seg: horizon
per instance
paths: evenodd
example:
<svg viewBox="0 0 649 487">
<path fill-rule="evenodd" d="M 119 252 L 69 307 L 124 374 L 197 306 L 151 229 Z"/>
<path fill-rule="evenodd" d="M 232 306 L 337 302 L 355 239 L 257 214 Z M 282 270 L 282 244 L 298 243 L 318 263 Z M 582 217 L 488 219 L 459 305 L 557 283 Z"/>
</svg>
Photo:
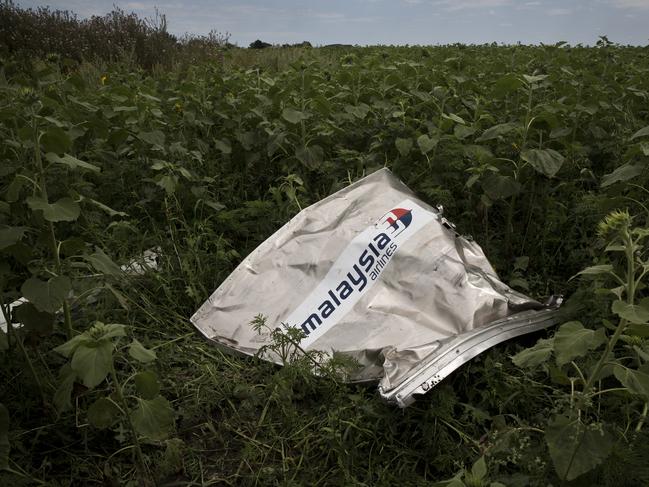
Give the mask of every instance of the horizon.
<svg viewBox="0 0 649 487">
<path fill-rule="evenodd" d="M 213 30 L 229 37 L 230 42 L 243 48 L 258 39 L 274 45 L 293 44 L 307 41 L 316 46 L 339 44 L 361 46 L 396 45 L 429 46 L 453 44 L 552 45 L 562 41 L 572 45 L 593 46 L 603 35 L 616 44 L 642 46 L 649 46 L 649 0 L 572 0 L 568 1 L 546 0 L 529 1 L 523 0 L 335 0 L 328 2 L 298 2 L 294 0 L 249 1 L 244 3 L 228 0 L 213 2 L 206 0 L 183 0 L 156 2 L 139 1 L 67 0 L 38 1 L 32 0 L 19 0 L 15 3 L 22 8 L 48 7 L 53 10 L 67 10 L 83 18 L 106 14 L 116 7 L 144 18 L 153 18 L 157 11 L 166 17 L 169 32 L 177 36 L 190 35 L 204 35 Z"/>
</svg>

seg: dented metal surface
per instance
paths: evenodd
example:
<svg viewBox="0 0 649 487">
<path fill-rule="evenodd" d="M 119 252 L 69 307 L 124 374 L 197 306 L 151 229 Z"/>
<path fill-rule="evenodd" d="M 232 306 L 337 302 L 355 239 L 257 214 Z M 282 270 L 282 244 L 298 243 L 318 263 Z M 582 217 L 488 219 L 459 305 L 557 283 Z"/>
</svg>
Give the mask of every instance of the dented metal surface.
<svg viewBox="0 0 649 487">
<path fill-rule="evenodd" d="M 439 210 L 421 201 L 387 169 L 382 169 L 303 210 L 249 255 L 198 310 L 190 320 L 209 339 L 229 349 L 253 356 L 269 340 L 268 335 L 258 334 L 249 324 L 257 314 L 263 314 L 271 326 L 287 326 L 301 328 L 306 335 L 300 344 L 302 348 L 344 353 L 356 359 L 361 367 L 354 381 L 380 381 L 380 391 L 383 397 L 402 406 L 409 404 L 415 394 L 423 393 L 448 374 L 479 353 L 504 340 L 554 324 L 555 304 L 544 305 L 513 290 L 500 281 L 480 247 L 474 242 L 457 234 Z"/>
</svg>

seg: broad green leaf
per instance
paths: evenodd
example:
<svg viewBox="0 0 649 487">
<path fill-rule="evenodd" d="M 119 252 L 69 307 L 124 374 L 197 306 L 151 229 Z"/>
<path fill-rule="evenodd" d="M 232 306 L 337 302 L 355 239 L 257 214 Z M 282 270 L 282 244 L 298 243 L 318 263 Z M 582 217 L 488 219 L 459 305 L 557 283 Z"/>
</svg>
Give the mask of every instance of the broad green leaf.
<svg viewBox="0 0 649 487">
<path fill-rule="evenodd" d="M 578 275 L 592 275 L 611 274 L 614 270 L 613 266 L 608 264 L 598 265 L 588 267 L 577 273 L 574 277 Z"/>
<path fill-rule="evenodd" d="M 0 230 L 0 251 L 20 241 L 23 237 L 28 227 L 7 227 Z"/>
<path fill-rule="evenodd" d="M 544 80 L 549 76 L 547 75 L 523 75 L 523 77 L 527 83 L 531 84 L 538 83 Z"/>
<path fill-rule="evenodd" d="M 599 424 L 585 425 L 578 420 L 559 415 L 554 417 L 548 424 L 545 435 L 550 454 L 557 473 L 561 479 L 570 481 L 592 470 L 608 457 L 612 450 L 614 443 L 612 436 Z"/>
<path fill-rule="evenodd" d="M 493 88 L 495 93 L 500 96 L 510 93 L 515 91 L 524 85 L 524 81 L 517 76 L 513 74 L 508 74 L 501 78 L 495 83 Z"/>
<path fill-rule="evenodd" d="M 304 113 L 293 108 L 287 107 L 282 112 L 282 117 L 287 121 L 292 124 L 296 124 L 308 118 L 308 115 Z"/>
<path fill-rule="evenodd" d="M 131 418 L 136 431 L 140 434 L 154 440 L 164 440 L 169 434 L 173 428 L 174 422 L 174 413 L 168 401 L 163 396 L 158 396 L 153 399 L 149 400 L 138 398 L 138 406 L 131 414 Z"/>
<path fill-rule="evenodd" d="M 138 134 L 138 138 L 150 144 L 160 146 L 164 146 L 165 142 L 165 137 L 164 133 L 159 130 L 154 130 L 150 132 L 141 132 Z"/>
<path fill-rule="evenodd" d="M 116 276 L 121 276 L 123 273 L 119 266 L 113 262 L 113 260 L 98 247 L 93 255 L 84 256 L 85 260 L 89 262 L 95 270 L 102 274 Z"/>
<path fill-rule="evenodd" d="M 61 128 L 54 126 L 49 128 L 46 132 L 41 135 L 40 140 L 40 144 L 44 151 L 45 152 L 50 152 L 60 154 L 64 153 L 70 150 L 72 142 L 67 132 Z"/>
<path fill-rule="evenodd" d="M 107 398 L 99 398 L 89 407 L 87 412 L 89 423 L 99 429 L 105 429 L 111 427 L 120 413 L 119 408 L 110 400 Z"/>
<path fill-rule="evenodd" d="M 400 155 L 404 157 L 408 155 L 412 149 L 413 145 L 413 140 L 410 138 L 396 138 L 395 145 Z"/>
<path fill-rule="evenodd" d="M 635 133 L 633 134 L 629 140 L 633 140 L 640 137 L 649 136 L 649 126 L 648 126 L 639 130 Z"/>
<path fill-rule="evenodd" d="M 557 365 L 561 366 L 571 361 L 575 358 L 586 355 L 589 351 L 603 345 L 606 341 L 604 329 L 593 330 L 584 328 L 580 322 L 576 321 L 571 321 L 562 325 L 554 336 L 554 348 Z"/>
<path fill-rule="evenodd" d="M 458 139 L 462 140 L 472 135 L 476 132 L 476 128 L 470 127 L 463 125 L 456 125 L 454 128 L 454 136 Z"/>
<path fill-rule="evenodd" d="M 34 211 L 42 211 L 44 219 L 51 222 L 70 221 L 74 221 L 80 216 L 80 207 L 75 201 L 68 197 L 64 197 L 53 203 L 49 203 L 45 200 L 38 197 L 31 196 L 26 198 L 26 201 L 29 207 Z"/>
<path fill-rule="evenodd" d="M 516 129 L 519 125 L 512 123 L 504 123 L 493 126 L 484 131 L 482 135 L 476 139 L 476 142 L 481 142 L 495 139 L 512 131 Z"/>
<path fill-rule="evenodd" d="M 649 309 L 642 306 L 629 304 L 621 300 L 617 300 L 612 303 L 612 311 L 622 318 L 633 324 L 643 324 L 649 322 Z"/>
<path fill-rule="evenodd" d="M 630 393 L 642 396 L 647 401 L 649 401 L 649 374 L 639 370 L 635 370 L 616 364 L 613 371 L 615 376 L 619 381 Z"/>
<path fill-rule="evenodd" d="M 352 114 L 355 118 L 360 119 L 364 119 L 367 115 L 369 111 L 370 107 L 363 103 L 355 106 L 349 105 L 345 106 L 345 112 Z"/>
<path fill-rule="evenodd" d="M 316 169 L 323 162 L 324 158 L 324 152 L 322 148 L 318 145 L 313 145 L 306 147 L 301 147 L 296 150 L 296 158 L 309 169 Z"/>
<path fill-rule="evenodd" d="M 77 375 L 67 362 L 61 369 L 59 376 L 60 383 L 55 392 L 53 398 L 54 405 L 59 413 L 66 411 L 72 408 L 72 404 L 71 397 L 75 380 L 76 380 Z"/>
<path fill-rule="evenodd" d="M 112 217 L 118 216 L 125 217 L 129 215 L 127 213 L 115 210 L 104 204 L 100 202 L 90 198 L 86 197 L 81 197 L 83 202 L 84 201 L 88 202 L 100 209 Z"/>
<path fill-rule="evenodd" d="M 508 198 L 517 194 L 521 191 L 521 185 L 511 177 L 498 174 L 491 173 L 484 178 L 481 183 L 484 191 L 490 199 L 495 200 Z"/>
<path fill-rule="evenodd" d="M 149 363 L 153 361 L 157 358 L 155 351 L 145 348 L 137 339 L 133 339 L 133 340 L 129 346 L 129 355 L 133 358 L 143 363 Z"/>
<path fill-rule="evenodd" d="M 111 370 L 113 345 L 109 340 L 105 339 L 94 343 L 81 343 L 74 352 L 71 362 L 71 366 L 86 387 L 93 389 L 104 380 Z"/>
<path fill-rule="evenodd" d="M 66 357 L 70 357 L 77 347 L 83 343 L 91 343 L 92 339 L 85 334 L 74 336 L 74 337 L 61 345 L 58 346 L 53 349 L 56 352 Z"/>
<path fill-rule="evenodd" d="M 178 177 L 174 175 L 162 175 L 156 179 L 156 185 L 157 185 L 164 189 L 167 194 L 170 195 L 175 193 L 178 183 Z"/>
<path fill-rule="evenodd" d="M 9 466 L 9 454 L 10 450 L 9 433 L 10 422 L 8 409 L 0 402 L 0 471 L 7 469 Z"/>
<path fill-rule="evenodd" d="M 631 180 L 641 175 L 644 171 L 645 167 L 643 164 L 627 163 L 617 168 L 611 173 L 603 176 L 601 186 L 606 187 L 618 182 L 623 182 Z"/>
<path fill-rule="evenodd" d="M 562 166 L 565 160 L 563 156 L 555 150 L 549 149 L 528 149 L 521 152 L 521 159 L 527 162 L 538 172 L 550 178 L 555 176 Z"/>
<path fill-rule="evenodd" d="M 443 112 L 442 117 L 448 120 L 450 120 L 460 124 L 464 125 L 467 123 L 461 117 L 453 113 L 446 114 L 444 113 Z"/>
<path fill-rule="evenodd" d="M 137 392 L 144 399 L 153 399 L 160 393 L 160 385 L 155 374 L 148 371 L 144 371 L 135 375 L 134 379 Z"/>
<path fill-rule="evenodd" d="M 26 302 L 15 308 L 14 313 L 18 321 L 24 325 L 25 329 L 43 335 L 48 335 L 53 331 L 54 317 L 52 313 L 40 311 L 30 302 Z"/>
<path fill-rule="evenodd" d="M 425 154 L 431 151 L 438 143 L 438 139 L 432 138 L 425 134 L 423 134 L 417 138 L 417 143 L 419 147 L 422 154 Z"/>
<path fill-rule="evenodd" d="M 89 163 L 80 160 L 68 154 L 65 154 L 61 157 L 56 154 L 52 152 L 48 152 L 45 157 L 49 162 L 59 164 L 65 165 L 72 169 L 83 169 L 92 171 L 98 173 L 102 170 L 99 167 Z"/>
<path fill-rule="evenodd" d="M 21 291 L 24 297 L 34 305 L 39 310 L 44 312 L 53 313 L 57 312 L 62 307 L 64 299 L 68 296 L 71 289 L 71 284 L 69 279 L 64 276 L 58 276 L 45 281 L 32 277 L 25 281 L 21 287 Z"/>
<path fill-rule="evenodd" d="M 97 320 L 92 327 L 82 335 L 93 341 L 104 340 L 108 340 L 112 338 L 123 337 L 126 335 L 125 330 L 125 325 L 119 324 L 105 324 Z"/>
<path fill-rule="evenodd" d="M 471 472 L 474 478 L 474 479 L 481 480 L 486 477 L 488 472 L 486 462 L 484 456 L 481 456 L 474 464 L 472 467 Z"/>
<path fill-rule="evenodd" d="M 229 140 L 224 138 L 225 139 L 214 139 L 214 144 L 217 149 L 224 154 L 231 154 L 232 152 L 232 148 L 231 144 Z"/>
<path fill-rule="evenodd" d="M 553 339 L 540 339 L 534 346 L 524 350 L 513 356 L 512 360 L 517 367 L 528 368 L 533 368 L 547 361 L 551 355 L 553 350 Z"/>
</svg>

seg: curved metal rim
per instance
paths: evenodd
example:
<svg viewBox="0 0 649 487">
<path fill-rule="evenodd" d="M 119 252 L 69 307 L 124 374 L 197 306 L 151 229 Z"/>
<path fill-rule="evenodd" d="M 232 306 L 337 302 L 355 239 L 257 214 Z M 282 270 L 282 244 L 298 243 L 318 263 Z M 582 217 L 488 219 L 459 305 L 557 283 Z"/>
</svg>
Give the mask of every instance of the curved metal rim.
<svg viewBox="0 0 649 487">
<path fill-rule="evenodd" d="M 401 407 L 406 407 L 414 402 L 415 396 L 427 393 L 436 385 L 454 371 L 481 353 L 498 344 L 513 338 L 549 327 L 557 323 L 558 308 L 548 308 L 542 310 L 521 312 L 458 336 L 443 345 L 420 363 L 415 371 L 411 373 L 398 385 L 388 390 L 379 387 L 379 392 L 382 398 Z"/>
</svg>

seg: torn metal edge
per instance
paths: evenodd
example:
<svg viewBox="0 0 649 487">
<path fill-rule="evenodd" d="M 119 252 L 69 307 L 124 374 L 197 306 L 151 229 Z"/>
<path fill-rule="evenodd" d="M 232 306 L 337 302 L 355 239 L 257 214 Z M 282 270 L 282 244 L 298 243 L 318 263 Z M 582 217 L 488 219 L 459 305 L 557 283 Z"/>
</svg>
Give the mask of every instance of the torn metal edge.
<svg viewBox="0 0 649 487">
<path fill-rule="evenodd" d="M 488 325 L 457 336 L 445 343 L 424 359 L 420 363 L 400 384 L 388 390 L 379 387 L 380 396 L 386 401 L 397 405 L 402 408 L 411 405 L 415 400 L 415 395 L 422 395 L 428 392 L 436 385 L 460 367 L 481 353 L 500 343 L 519 336 L 543 329 L 558 323 L 557 317 L 559 310 L 558 305 L 540 310 L 520 312 L 503 319 L 495 321 Z"/>
</svg>

